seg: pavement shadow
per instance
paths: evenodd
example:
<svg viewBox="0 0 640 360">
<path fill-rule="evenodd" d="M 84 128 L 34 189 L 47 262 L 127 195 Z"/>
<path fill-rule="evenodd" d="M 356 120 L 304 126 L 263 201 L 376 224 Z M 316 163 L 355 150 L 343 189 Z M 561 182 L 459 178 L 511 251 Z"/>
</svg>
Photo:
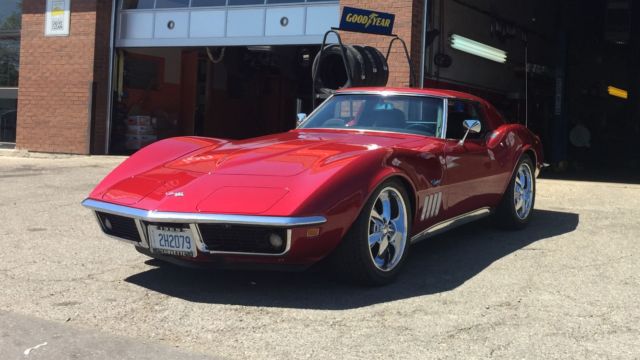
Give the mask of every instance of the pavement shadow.
<svg viewBox="0 0 640 360">
<path fill-rule="evenodd" d="M 244 271 L 211 271 L 182 268 L 175 266 L 162 266 L 128 277 L 125 281 L 161 293 L 193 302 L 250 306 L 334 310 L 343 310 L 452 290 L 472 278 L 497 260 L 535 242 L 574 231 L 579 223 L 579 215 L 574 213 L 540 210 L 536 210 L 531 222 L 525 230 L 514 232 L 496 230 L 487 220 L 472 223 L 415 245 L 402 272 L 396 282 L 388 286 L 374 288 L 360 287 L 336 281 L 325 271 L 311 270 L 299 273 Z"/>
</svg>

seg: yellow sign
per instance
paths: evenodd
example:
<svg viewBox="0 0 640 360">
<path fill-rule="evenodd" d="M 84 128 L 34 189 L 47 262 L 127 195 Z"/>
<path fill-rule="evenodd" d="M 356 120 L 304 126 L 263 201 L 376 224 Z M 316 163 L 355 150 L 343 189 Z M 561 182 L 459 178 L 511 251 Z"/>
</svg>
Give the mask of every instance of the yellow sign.
<svg viewBox="0 0 640 360">
<path fill-rule="evenodd" d="M 51 16 L 57 17 L 58 16 L 64 16 L 65 8 L 65 0 L 53 0 L 52 3 L 51 8 L 52 6 L 51 12 Z"/>
<path fill-rule="evenodd" d="M 347 7 L 344 7 L 340 24 L 340 29 L 343 30 L 351 31 L 384 35 L 392 35 L 393 30 L 395 15 L 378 11 L 374 11 L 363 9 Z"/>
<path fill-rule="evenodd" d="M 70 0 L 46 0 L 45 36 L 69 36 L 70 11 Z"/>
<path fill-rule="evenodd" d="M 608 86 L 608 94 L 612 96 L 624 99 L 628 99 L 628 91 L 618 88 L 612 86 Z"/>
<path fill-rule="evenodd" d="M 346 22 L 360 24 L 367 28 L 371 25 L 379 26 L 384 27 L 389 27 L 392 21 L 389 19 L 380 18 L 377 13 L 372 13 L 367 16 L 366 15 L 350 14 L 346 15 Z"/>
</svg>

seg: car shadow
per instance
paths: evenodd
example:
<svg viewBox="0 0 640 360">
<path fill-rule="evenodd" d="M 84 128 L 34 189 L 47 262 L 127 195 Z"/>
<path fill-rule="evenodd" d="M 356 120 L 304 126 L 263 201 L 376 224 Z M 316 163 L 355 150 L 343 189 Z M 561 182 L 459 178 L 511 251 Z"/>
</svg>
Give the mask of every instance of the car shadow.
<svg viewBox="0 0 640 360">
<path fill-rule="evenodd" d="M 315 269 L 303 272 L 213 271 L 188 269 L 175 266 L 162 266 L 128 277 L 126 281 L 154 291 L 193 302 L 250 306 L 334 310 L 345 310 L 452 290 L 464 283 L 501 258 L 540 240 L 552 238 L 575 230 L 579 222 L 579 215 L 574 213 L 540 210 L 536 210 L 531 222 L 525 230 L 514 232 L 496 230 L 490 223 L 488 219 L 464 226 L 415 245 L 400 275 L 394 283 L 383 287 L 362 287 L 337 281 L 326 271 Z M 157 260 L 149 260 L 149 264 L 156 264 Z"/>
</svg>

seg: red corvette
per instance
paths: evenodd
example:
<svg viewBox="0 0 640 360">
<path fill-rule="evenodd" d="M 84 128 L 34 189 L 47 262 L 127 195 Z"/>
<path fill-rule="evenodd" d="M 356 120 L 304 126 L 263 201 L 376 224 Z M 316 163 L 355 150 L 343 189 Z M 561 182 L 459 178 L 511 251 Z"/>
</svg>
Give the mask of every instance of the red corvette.
<svg viewBox="0 0 640 360">
<path fill-rule="evenodd" d="M 378 88 L 342 90 L 327 100 L 293 131 L 241 141 L 192 137 L 171 138 L 147 146 L 122 163 L 97 186 L 83 204 L 95 212 L 101 229 L 108 235 L 135 245 L 137 250 L 152 257 L 185 265 L 215 265 L 223 267 L 286 267 L 305 268 L 325 258 L 343 274 L 362 283 L 383 284 L 394 279 L 408 255 L 411 244 L 455 226 L 489 215 L 495 216 L 500 225 L 517 230 L 530 221 L 535 198 L 535 179 L 543 163 L 540 139 L 521 124 L 507 124 L 493 106 L 478 97 L 455 91 Z"/>
</svg>

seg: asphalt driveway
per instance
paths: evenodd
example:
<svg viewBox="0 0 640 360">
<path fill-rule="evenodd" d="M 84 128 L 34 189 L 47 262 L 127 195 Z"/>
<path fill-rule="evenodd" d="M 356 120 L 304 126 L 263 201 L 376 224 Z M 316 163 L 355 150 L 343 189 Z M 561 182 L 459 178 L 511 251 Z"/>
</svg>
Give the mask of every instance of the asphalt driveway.
<svg viewBox="0 0 640 360">
<path fill-rule="evenodd" d="M 342 284 L 319 270 L 297 273 L 199 271 L 163 266 L 137 253 L 131 246 L 102 236 L 90 212 L 78 205 L 100 178 L 123 159 L 118 157 L 22 158 L 0 156 L 0 309 L 8 315 L 0 317 L 0 330 L 10 323 L 40 324 L 40 320 L 76 332 L 99 332 L 103 344 L 118 341 L 154 347 L 180 348 L 181 354 L 236 359 L 330 358 L 335 359 L 378 358 L 503 358 L 507 359 L 572 358 L 638 358 L 640 347 L 640 185 L 539 180 L 535 215 L 528 229 L 518 232 L 496 231 L 487 221 L 471 224 L 415 246 L 398 282 L 383 288 L 360 288 Z M 17 334 L 0 331 L 0 359 L 24 358 L 21 346 L 5 347 Z M 64 354 L 64 343 L 49 340 L 47 345 L 33 352 Z M 43 343 L 50 332 L 40 331 Z"/>
</svg>

